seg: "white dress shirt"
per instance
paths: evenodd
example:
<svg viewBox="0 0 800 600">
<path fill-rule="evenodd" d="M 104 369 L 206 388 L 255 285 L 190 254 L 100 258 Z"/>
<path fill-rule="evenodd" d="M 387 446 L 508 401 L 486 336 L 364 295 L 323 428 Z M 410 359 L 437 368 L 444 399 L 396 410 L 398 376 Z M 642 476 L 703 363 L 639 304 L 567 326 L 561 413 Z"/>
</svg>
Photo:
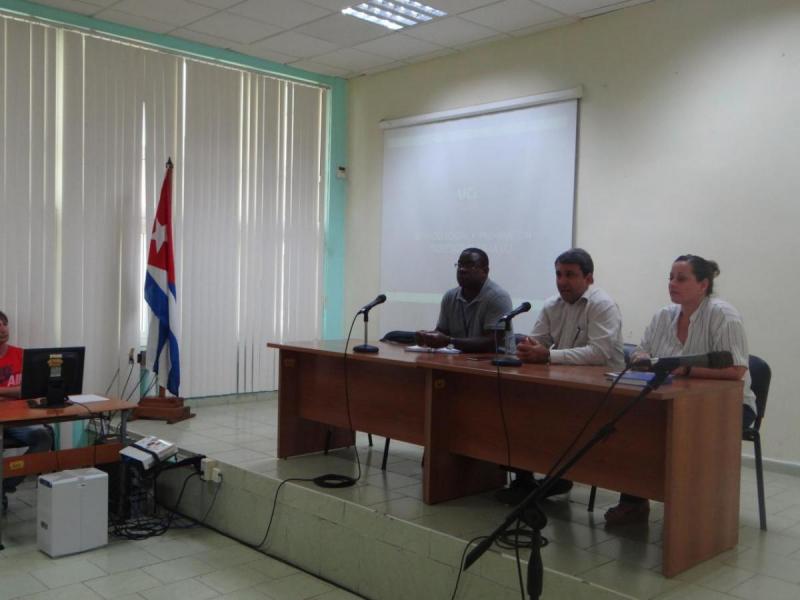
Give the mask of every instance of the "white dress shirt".
<svg viewBox="0 0 800 600">
<path fill-rule="evenodd" d="M 593 365 L 604 365 L 614 369 L 622 369 L 624 365 L 621 312 L 612 298 L 602 289 L 591 286 L 577 301 L 571 304 L 566 302 L 558 295 L 547 300 L 539 314 L 531 335 L 536 341 L 550 349 L 550 362 L 554 364 Z"/>
</svg>

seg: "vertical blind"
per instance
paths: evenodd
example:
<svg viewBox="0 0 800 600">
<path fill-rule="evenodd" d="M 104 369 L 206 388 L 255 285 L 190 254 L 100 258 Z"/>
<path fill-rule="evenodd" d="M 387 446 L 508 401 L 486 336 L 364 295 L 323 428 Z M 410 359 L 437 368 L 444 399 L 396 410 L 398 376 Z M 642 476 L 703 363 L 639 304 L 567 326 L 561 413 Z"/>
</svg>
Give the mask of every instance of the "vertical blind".
<svg viewBox="0 0 800 600">
<path fill-rule="evenodd" d="M 266 349 L 267 340 L 319 338 L 321 322 L 325 141 L 327 91 L 321 88 L 203 62 L 69 30 L 3 17 L 0 21 L 0 305 L 12 321 L 12 343 L 23 346 L 85 345 L 87 349 L 84 389 L 103 392 L 118 368 L 122 371 L 111 393 L 123 394 L 129 348 L 140 348 L 147 324 L 143 294 L 146 246 L 167 157 L 175 163 L 173 206 L 181 344 L 182 395 L 191 397 L 273 389 L 277 386 L 275 353 Z M 136 398 L 139 388 L 129 383 L 126 390 Z"/>
</svg>

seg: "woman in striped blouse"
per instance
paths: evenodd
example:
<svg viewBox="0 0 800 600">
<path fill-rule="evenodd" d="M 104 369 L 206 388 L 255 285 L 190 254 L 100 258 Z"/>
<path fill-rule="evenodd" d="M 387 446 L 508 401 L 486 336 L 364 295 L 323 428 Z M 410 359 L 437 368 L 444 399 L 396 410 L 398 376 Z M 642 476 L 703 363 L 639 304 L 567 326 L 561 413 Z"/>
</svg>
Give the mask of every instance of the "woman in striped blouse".
<svg viewBox="0 0 800 600">
<path fill-rule="evenodd" d="M 673 303 L 659 310 L 654 316 L 645 331 L 642 341 L 632 355 L 633 360 L 658 356 L 671 356 L 701 354 L 716 351 L 729 351 L 733 357 L 733 366 L 723 369 L 681 367 L 672 374 L 689 377 L 738 380 L 744 378 L 743 409 L 743 425 L 748 427 L 756 418 L 755 396 L 750 388 L 750 377 L 748 371 L 748 348 L 741 317 L 737 310 L 728 302 L 712 296 L 715 277 L 720 273 L 717 263 L 694 255 L 683 255 L 674 260 L 669 277 L 669 294 Z M 647 520 L 650 509 L 648 499 L 622 494 L 618 505 L 605 512 L 605 520 L 609 526 Z"/>
</svg>

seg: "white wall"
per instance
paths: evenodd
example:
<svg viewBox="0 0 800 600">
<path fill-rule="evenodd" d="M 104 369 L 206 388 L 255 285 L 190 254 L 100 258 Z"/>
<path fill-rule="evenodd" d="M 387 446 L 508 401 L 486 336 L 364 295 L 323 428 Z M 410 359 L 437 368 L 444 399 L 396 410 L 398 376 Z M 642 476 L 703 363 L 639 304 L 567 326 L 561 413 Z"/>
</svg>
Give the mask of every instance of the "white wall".
<svg viewBox="0 0 800 600">
<path fill-rule="evenodd" d="M 717 292 L 738 307 L 744 316 L 752 353 L 762 355 L 773 367 L 773 382 L 765 426 L 766 456 L 800 463 L 800 402 L 797 398 L 800 324 L 795 307 L 800 297 L 798 225 L 800 221 L 798 145 L 800 141 L 800 2 L 793 0 L 659 0 L 524 38 L 507 40 L 428 62 L 350 81 L 350 183 L 347 219 L 347 313 L 376 295 L 379 283 L 382 136 L 378 121 L 584 85 L 581 107 L 575 242 L 591 252 L 596 262 L 596 281 L 617 299 L 623 311 L 625 340 L 636 342 L 654 310 L 669 301 L 665 287 L 672 258 L 687 251 L 718 260 L 722 269 Z M 378 310 L 373 312 L 373 335 L 381 331 Z"/>
</svg>

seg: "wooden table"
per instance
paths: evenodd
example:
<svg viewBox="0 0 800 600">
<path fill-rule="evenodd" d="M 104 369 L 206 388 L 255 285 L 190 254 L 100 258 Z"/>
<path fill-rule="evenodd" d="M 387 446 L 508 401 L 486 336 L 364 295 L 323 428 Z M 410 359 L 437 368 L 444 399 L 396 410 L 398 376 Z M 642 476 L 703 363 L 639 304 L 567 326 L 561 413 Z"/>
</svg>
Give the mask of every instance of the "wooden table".
<svg viewBox="0 0 800 600">
<path fill-rule="evenodd" d="M 269 344 L 280 351 L 278 454 L 280 458 L 323 450 L 327 432 L 334 429 L 333 447 L 352 443 L 344 385 L 346 371 L 352 428 L 425 446 L 423 490 L 425 503 L 434 503 L 501 486 L 505 478 L 498 463 L 545 473 L 573 439 L 608 389 L 603 367 L 530 365 L 502 370 L 498 384 L 497 371 L 485 356 L 406 353 L 403 348 L 381 343 L 378 355 L 343 354 L 344 342 L 320 342 Z M 669 577 L 736 545 L 738 541 L 742 382 L 678 379 L 651 394 L 620 422 L 611 438 L 594 448 L 568 475 L 579 482 L 651 498 L 664 503 L 663 574 Z M 585 440 L 639 391 L 637 387 L 619 385 L 584 435 Z"/>
<path fill-rule="evenodd" d="M 80 404 L 76 403 L 64 408 L 30 408 L 25 400 L 0 400 L 0 447 L 2 447 L 4 429 L 8 427 L 17 427 L 86 419 L 113 412 L 120 411 L 120 442 L 51 452 L 44 452 L 0 459 L 0 482 L 5 477 L 16 476 L 82 467 L 89 465 L 119 461 L 119 452 L 125 444 L 128 413 L 137 405 L 117 399 L 108 399 L 102 401 Z M 3 550 L 2 537 L 2 520 L 0 520 L 0 550 Z"/>
</svg>

